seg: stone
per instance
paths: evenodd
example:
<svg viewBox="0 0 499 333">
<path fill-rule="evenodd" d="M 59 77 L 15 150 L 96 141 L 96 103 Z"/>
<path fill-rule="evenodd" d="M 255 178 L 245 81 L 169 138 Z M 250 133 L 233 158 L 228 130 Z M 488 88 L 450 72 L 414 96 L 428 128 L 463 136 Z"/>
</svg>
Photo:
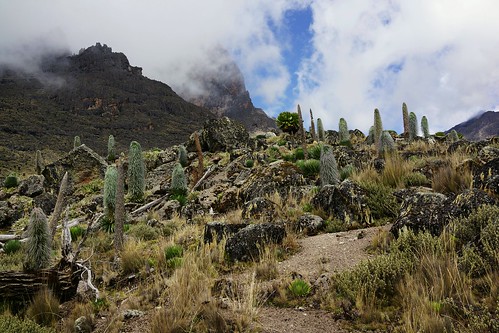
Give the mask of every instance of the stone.
<svg viewBox="0 0 499 333">
<path fill-rule="evenodd" d="M 241 223 L 229 224 L 217 221 L 213 221 L 215 222 L 210 222 L 205 225 L 204 232 L 204 243 L 210 243 L 214 241 L 213 237 L 215 236 L 217 242 L 221 242 L 224 237 L 230 237 L 237 233 L 240 230 L 248 226 L 248 223 Z"/>
<path fill-rule="evenodd" d="M 481 162 L 485 164 L 495 159 L 499 159 L 499 148 L 494 147 L 490 146 L 484 146 L 478 153 L 478 157 Z"/>
<path fill-rule="evenodd" d="M 77 318 L 74 323 L 74 331 L 77 333 L 90 333 L 93 331 L 92 326 L 91 320 L 88 318 L 84 316 L 80 316 L 82 317 Z"/>
<path fill-rule="evenodd" d="M 43 185 L 44 183 L 45 178 L 41 175 L 33 175 L 22 181 L 21 182 L 19 186 L 19 194 L 22 195 L 30 197 L 34 197 L 39 195 L 43 193 L 44 189 Z"/>
<path fill-rule="evenodd" d="M 266 198 L 258 197 L 244 203 L 242 210 L 242 219 L 250 219 L 257 220 L 262 219 L 267 221 L 271 221 L 278 216 L 279 209 L 277 205 L 273 202 Z"/>
<path fill-rule="evenodd" d="M 309 236 L 316 235 L 325 228 L 325 223 L 323 219 L 319 216 L 308 213 L 306 213 L 299 217 L 293 228 L 296 232 L 300 233 L 304 233 Z"/>
<path fill-rule="evenodd" d="M 122 315 L 125 320 L 136 318 L 144 316 L 145 313 L 142 311 L 134 309 L 127 309 L 122 312 Z"/>
<path fill-rule="evenodd" d="M 260 255 L 267 244 L 281 244 L 286 234 L 284 226 L 275 224 L 264 223 L 262 224 L 252 224 L 240 230 L 235 234 L 227 239 L 225 248 L 225 252 L 229 259 L 233 261 L 249 261 L 253 260 L 258 261 Z"/>
<path fill-rule="evenodd" d="M 46 215 L 49 216 L 52 212 L 55 206 L 57 198 L 56 195 L 47 192 L 43 192 L 43 193 L 33 198 L 34 205 L 41 208 Z"/>
<path fill-rule="evenodd" d="M 9 227 L 17 220 L 22 217 L 22 209 L 21 211 L 12 206 L 9 202 L 5 201 L 0 201 L 0 228 L 5 228 Z"/>
<path fill-rule="evenodd" d="M 453 218 L 460 217 L 466 217 L 468 216 L 482 205 L 497 205 L 497 200 L 484 191 L 474 188 L 472 189 L 466 190 L 456 196 L 450 203 L 443 206 L 442 209 L 448 210 L 450 214 L 447 214 Z"/>
<path fill-rule="evenodd" d="M 180 214 L 181 208 L 182 208 L 180 204 L 177 200 L 170 200 L 168 201 L 167 201 L 159 207 L 156 211 L 157 212 L 160 219 L 168 220 L 173 218 L 174 215 L 179 214 Z"/>
<path fill-rule="evenodd" d="M 365 225 L 371 224 L 371 219 L 370 211 L 367 204 L 367 192 L 362 188 L 351 180 L 348 179 L 337 185 L 326 185 L 312 198 L 311 203 L 314 208 L 323 210 L 328 214 L 348 224 L 355 222 Z"/>
<path fill-rule="evenodd" d="M 448 217 L 444 213 L 441 208 L 446 203 L 448 198 L 444 195 L 439 193 L 423 192 L 419 192 L 406 198 L 403 202 L 400 209 L 399 216 L 391 228 L 391 233 L 397 236 L 402 228 L 405 227 L 409 228 L 415 231 L 428 231 L 434 235 L 440 234 L 444 226 L 447 222 Z"/>
<path fill-rule="evenodd" d="M 475 170 L 473 173 L 474 175 L 473 185 L 474 187 L 491 193 L 497 197 L 499 197 L 499 158 L 494 158 L 496 159 L 491 160 Z"/>
<path fill-rule="evenodd" d="M 83 144 L 74 149 L 65 156 L 51 164 L 47 165 L 42 172 L 42 173 L 45 178 L 45 186 L 51 189 L 56 193 L 58 192 L 60 184 L 65 172 L 68 172 L 70 177 L 70 186 L 88 182 L 99 178 L 104 179 L 105 172 L 107 168 L 107 163 L 103 158 L 85 145 Z"/>
<path fill-rule="evenodd" d="M 229 152 L 238 149 L 247 147 L 249 142 L 249 134 L 242 124 L 227 117 L 223 117 L 219 119 L 208 120 L 204 125 L 199 136 L 201 146 L 203 151 L 216 152 L 220 152 L 225 151 Z M 186 149 L 190 151 L 195 151 L 193 135 L 192 134 Z"/>
</svg>

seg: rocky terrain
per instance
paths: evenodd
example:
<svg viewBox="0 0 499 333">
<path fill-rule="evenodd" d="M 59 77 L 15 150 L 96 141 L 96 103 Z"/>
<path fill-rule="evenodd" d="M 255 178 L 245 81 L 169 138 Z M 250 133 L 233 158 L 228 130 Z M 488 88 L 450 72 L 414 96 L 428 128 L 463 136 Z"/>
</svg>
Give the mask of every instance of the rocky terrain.
<svg viewBox="0 0 499 333">
<path fill-rule="evenodd" d="M 183 143 L 187 150 L 187 160 L 182 169 L 187 179 L 188 191 L 182 196 L 173 193 L 174 170 L 180 159 L 179 146 L 143 151 L 146 189 L 142 203 L 125 198 L 126 223 L 124 248 L 119 252 L 115 249 L 113 225 L 99 219 L 104 210 L 104 177 L 110 164 L 88 145 L 81 145 L 55 160 L 49 161 L 39 175 L 27 175 L 0 190 L 0 239 L 4 253 L 0 253 L 0 279 L 5 287 L 22 271 L 23 251 L 9 253 L 7 239 L 24 239 L 32 208 L 39 207 L 49 216 L 53 215 L 60 184 L 66 171 L 70 181 L 64 195 L 67 215 L 63 217 L 75 236 L 69 252 L 76 252 L 84 233 L 90 236 L 81 245 L 80 264 L 92 269 L 91 280 L 100 293 L 91 290 L 79 267 L 74 289 L 51 284 L 61 305 L 47 312 L 56 314 L 56 319 L 44 324 L 68 332 L 177 332 L 181 331 L 216 332 L 246 331 L 283 332 L 292 327 L 298 332 L 342 332 L 346 330 L 408 332 L 427 330 L 431 323 L 436 331 L 450 327 L 459 332 L 479 330 L 492 333 L 497 326 L 497 243 L 499 183 L 499 142 L 497 137 L 477 142 L 440 140 L 419 138 L 409 143 L 401 136 L 395 137 L 396 153 L 381 157 L 360 131 L 350 131 L 349 145 L 341 144 L 337 132 L 328 130 L 322 143 L 307 136 L 308 161 L 304 161 L 303 148 L 296 138 L 284 133 L 277 136 L 273 133 L 252 137 L 242 125 L 228 118 L 209 120 Z M 320 164 L 322 145 L 329 145 L 337 163 L 338 178 L 328 184 L 320 184 L 326 167 Z M 52 273 L 63 258 L 57 236 L 52 259 Z M 14 303 L 19 297 L 0 287 L 0 294 Z M 196 136 L 203 156 L 202 174 L 199 170 L 199 155 L 196 151 Z M 39 284 L 23 290 L 26 298 L 33 297 Z M 16 309 L 22 317 L 37 319 L 30 310 Z M 432 275 L 443 293 L 424 297 L 434 291 Z M 454 241 L 448 244 L 447 233 L 452 233 Z M 450 276 L 439 277 L 437 272 L 449 272 Z M 456 291 L 457 278 L 464 287 Z M 404 291 L 404 284 L 417 292 Z"/>
</svg>

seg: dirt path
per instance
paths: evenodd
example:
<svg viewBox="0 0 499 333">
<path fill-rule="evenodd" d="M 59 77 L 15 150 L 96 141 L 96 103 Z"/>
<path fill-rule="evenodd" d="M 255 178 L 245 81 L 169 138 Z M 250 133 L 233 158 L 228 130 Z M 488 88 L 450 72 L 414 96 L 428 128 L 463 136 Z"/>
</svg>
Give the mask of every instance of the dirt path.
<svg viewBox="0 0 499 333">
<path fill-rule="evenodd" d="M 370 245 L 372 240 L 381 230 L 390 228 L 386 226 L 351 231 L 319 235 L 300 239 L 301 251 L 279 264 L 278 269 L 281 276 L 301 275 L 304 279 L 313 283 L 322 274 L 326 273 L 327 275 L 349 269 L 361 261 L 371 256 L 364 250 Z M 338 333 L 349 332 L 340 326 L 338 322 L 333 319 L 331 314 L 322 310 L 280 308 L 264 306 L 259 311 L 259 321 L 263 333 L 276 333 L 287 332 L 308 333 L 323 332 Z"/>
</svg>

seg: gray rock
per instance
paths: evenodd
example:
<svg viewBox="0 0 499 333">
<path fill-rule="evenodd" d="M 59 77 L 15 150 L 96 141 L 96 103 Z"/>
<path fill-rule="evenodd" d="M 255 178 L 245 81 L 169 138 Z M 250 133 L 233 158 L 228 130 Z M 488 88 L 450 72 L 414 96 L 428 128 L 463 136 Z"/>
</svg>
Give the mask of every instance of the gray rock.
<svg viewBox="0 0 499 333">
<path fill-rule="evenodd" d="M 325 225 L 324 220 L 319 216 L 307 213 L 299 217 L 294 227 L 295 232 L 304 233 L 310 236 L 318 234 L 322 230 L 324 229 Z"/>
<path fill-rule="evenodd" d="M 266 198 L 258 197 L 244 203 L 242 210 L 242 219 L 253 219 L 255 220 L 262 219 L 270 221 L 277 217 L 279 209 L 277 205 L 273 202 Z"/>
<path fill-rule="evenodd" d="M 258 260 L 261 252 L 264 250 L 266 244 L 278 244 L 282 242 L 286 234 L 284 226 L 274 224 L 267 223 L 263 224 L 252 224 L 242 229 L 227 240 L 225 248 L 225 252 L 231 261 L 245 261 Z"/>
<path fill-rule="evenodd" d="M 473 187 L 483 190 L 488 191 L 494 194 L 499 197 L 499 158 L 494 158 L 496 159 L 491 160 L 485 164 L 474 171 L 474 178 Z"/>
<path fill-rule="evenodd" d="M 230 237 L 237 233 L 240 230 L 248 226 L 249 225 L 245 223 L 229 224 L 225 223 L 216 221 L 210 222 L 205 225 L 204 232 L 204 243 L 210 243 L 214 241 L 214 236 L 219 243 L 224 237 Z"/>
<path fill-rule="evenodd" d="M 50 193 L 44 192 L 43 193 L 33 198 L 34 204 L 36 207 L 40 207 L 44 212 L 47 216 L 49 216 L 53 210 L 57 199 L 55 195 Z"/>
<path fill-rule="evenodd" d="M 21 203 L 17 204 L 16 205 L 15 200 L 17 196 L 9 198 L 9 201 L 0 201 L 0 228 L 7 228 L 11 226 L 15 222 L 23 216 L 25 206 Z"/>
<path fill-rule="evenodd" d="M 123 318 L 126 320 L 130 319 L 144 316 L 145 313 L 142 311 L 134 309 L 127 309 L 122 312 Z"/>
<path fill-rule="evenodd" d="M 169 200 L 164 203 L 160 208 L 156 210 L 161 220 L 162 219 L 166 219 L 166 220 L 170 219 L 176 214 L 180 214 L 182 208 L 180 204 L 177 200 Z"/>
<path fill-rule="evenodd" d="M 74 149 L 65 156 L 51 164 L 47 165 L 44 169 L 42 173 L 45 178 L 45 186 L 51 188 L 56 193 L 58 192 L 61 181 L 66 171 L 69 173 L 70 179 L 70 184 L 78 184 L 99 178 L 104 179 L 105 172 L 107 167 L 106 161 L 96 153 L 85 145 L 83 144 Z"/>
<path fill-rule="evenodd" d="M 77 318 L 74 323 L 74 329 L 76 333 L 91 333 L 93 329 L 92 330 L 92 325 L 91 320 L 84 316 Z"/>
<path fill-rule="evenodd" d="M 43 193 L 44 189 L 43 185 L 44 183 L 45 178 L 41 175 L 32 175 L 26 179 L 21 182 L 19 188 L 19 194 L 22 195 L 30 197 L 34 197 L 39 195 Z"/>
<path fill-rule="evenodd" d="M 226 151 L 230 151 L 241 148 L 247 148 L 249 141 L 249 134 L 242 124 L 226 117 L 218 119 L 208 120 L 205 124 L 199 136 L 201 146 L 204 151 L 215 152 Z M 193 136 L 192 135 L 186 148 L 190 151 L 195 151 Z"/>
<path fill-rule="evenodd" d="M 325 186 L 312 198 L 311 203 L 316 209 L 320 209 L 340 220 L 348 224 L 355 222 L 366 225 L 371 224 L 371 217 L 367 202 L 367 192 L 358 185 L 350 180 L 348 179 L 337 185 L 329 185 Z"/>
</svg>

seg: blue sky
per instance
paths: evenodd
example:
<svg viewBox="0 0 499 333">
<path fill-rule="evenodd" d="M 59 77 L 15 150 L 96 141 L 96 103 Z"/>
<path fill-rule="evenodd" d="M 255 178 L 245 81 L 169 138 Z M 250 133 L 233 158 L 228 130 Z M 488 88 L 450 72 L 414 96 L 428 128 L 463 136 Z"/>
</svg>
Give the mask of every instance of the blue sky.
<svg viewBox="0 0 499 333">
<path fill-rule="evenodd" d="M 33 53 L 59 48 L 77 53 L 79 49 L 100 42 L 126 54 L 132 64 L 143 67 L 144 75 L 167 83 L 177 91 L 186 86 L 196 87 L 189 74 L 194 66 L 214 66 L 205 57 L 211 48 L 221 45 L 231 53 L 241 69 L 255 105 L 262 108 L 272 117 L 285 110 L 295 111 L 298 102 L 304 110 L 313 109 L 315 118 L 321 117 L 327 129 L 337 129 L 339 118 L 346 118 L 350 127 L 367 132 L 373 121 L 374 107 L 380 110 L 385 128 L 401 131 L 402 123 L 401 105 L 404 101 L 419 119 L 425 114 L 428 118 L 431 132 L 445 130 L 483 110 L 497 110 L 499 106 L 499 19 L 499 2 L 495 0 L 348 0 L 230 0 L 166 0 L 162 1 L 116 0 L 101 1 L 31 0 L 0 0 L 0 62 L 18 63 L 26 67 L 33 66 Z M 19 53 L 19 45 L 30 52 Z"/>
</svg>

